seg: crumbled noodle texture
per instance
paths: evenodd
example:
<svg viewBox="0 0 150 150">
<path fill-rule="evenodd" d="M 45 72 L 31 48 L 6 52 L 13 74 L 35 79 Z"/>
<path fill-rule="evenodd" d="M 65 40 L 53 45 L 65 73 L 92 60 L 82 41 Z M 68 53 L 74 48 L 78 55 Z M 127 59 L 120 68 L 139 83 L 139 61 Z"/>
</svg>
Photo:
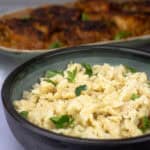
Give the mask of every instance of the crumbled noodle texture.
<svg viewBox="0 0 150 150">
<path fill-rule="evenodd" d="M 25 111 L 27 111 L 28 116 L 25 118 L 30 122 L 42 128 L 58 133 L 70 136 L 83 138 L 98 139 L 111 139 L 126 138 L 138 136 L 142 135 L 149 132 L 150 124 L 149 118 L 150 110 L 150 88 L 148 78 L 145 72 L 129 72 L 124 65 L 112 66 L 108 64 L 99 65 L 95 65 L 91 66 L 92 71 L 92 75 L 90 76 L 86 73 L 86 69 L 83 65 L 76 63 L 68 64 L 67 69 L 61 74 L 59 73 L 54 76 L 48 78 L 47 76 L 41 78 L 39 83 L 36 83 L 31 90 L 24 92 L 22 99 L 14 101 L 14 106 L 18 113 Z M 74 79 L 72 83 L 68 79 L 68 72 L 72 72 L 76 69 L 76 74 L 74 74 Z M 75 94 L 78 87 L 78 95 Z M 140 122 L 143 120 L 144 122 Z"/>
</svg>

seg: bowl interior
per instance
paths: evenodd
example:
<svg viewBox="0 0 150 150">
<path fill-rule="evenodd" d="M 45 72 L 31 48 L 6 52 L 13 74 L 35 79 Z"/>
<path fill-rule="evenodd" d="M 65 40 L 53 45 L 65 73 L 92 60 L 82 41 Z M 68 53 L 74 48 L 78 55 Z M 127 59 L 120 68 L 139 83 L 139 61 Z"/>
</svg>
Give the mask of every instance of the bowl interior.
<svg viewBox="0 0 150 150">
<path fill-rule="evenodd" d="M 4 90 L 4 95 L 7 95 L 7 99 L 13 100 L 20 99 L 24 90 L 29 90 L 32 86 L 34 83 L 38 82 L 40 77 L 44 75 L 44 73 L 48 70 L 61 70 L 65 69 L 68 63 L 73 62 L 83 63 L 96 64 L 101 64 L 108 63 L 112 65 L 127 64 L 125 65 L 131 66 L 137 69 L 137 71 L 143 71 L 147 73 L 149 77 L 150 75 L 150 56 L 139 54 L 141 52 L 136 52 L 136 51 L 124 48 L 108 47 L 93 46 L 90 46 L 86 47 L 82 47 L 60 50 L 53 52 L 51 52 L 35 58 L 25 64 L 14 71 L 8 78 L 5 83 Z"/>
</svg>

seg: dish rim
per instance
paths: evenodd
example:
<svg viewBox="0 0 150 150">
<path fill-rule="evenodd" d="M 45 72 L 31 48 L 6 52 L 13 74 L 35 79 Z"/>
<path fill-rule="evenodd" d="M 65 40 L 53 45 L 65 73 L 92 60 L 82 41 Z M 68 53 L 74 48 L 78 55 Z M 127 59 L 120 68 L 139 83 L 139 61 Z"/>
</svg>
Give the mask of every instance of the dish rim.
<svg viewBox="0 0 150 150">
<path fill-rule="evenodd" d="M 150 140 L 150 134 L 146 134 L 141 136 L 134 137 L 121 139 L 93 139 L 74 137 L 68 136 L 60 134 L 44 129 L 33 124 L 21 117 L 15 109 L 10 99 L 10 97 L 6 91 L 10 91 L 10 84 L 15 75 L 16 75 L 26 67 L 30 64 L 33 64 L 40 59 L 42 59 L 48 56 L 53 57 L 68 53 L 83 51 L 88 51 L 93 48 L 98 49 L 104 49 L 109 51 L 114 50 L 120 52 L 126 52 L 131 54 L 135 54 L 140 56 L 150 58 L 150 53 L 141 51 L 137 49 L 130 48 L 117 46 L 106 46 L 96 45 L 92 45 L 90 46 L 81 46 L 69 48 L 60 49 L 46 53 L 43 54 L 35 57 L 29 60 L 16 68 L 8 75 L 3 84 L 1 92 L 2 98 L 3 107 L 4 107 L 8 114 L 24 128 L 29 130 L 29 132 L 31 131 L 38 135 L 52 139 L 68 143 L 87 145 L 103 145 L 107 144 L 112 146 L 115 145 L 131 144 L 144 142 Z"/>
</svg>

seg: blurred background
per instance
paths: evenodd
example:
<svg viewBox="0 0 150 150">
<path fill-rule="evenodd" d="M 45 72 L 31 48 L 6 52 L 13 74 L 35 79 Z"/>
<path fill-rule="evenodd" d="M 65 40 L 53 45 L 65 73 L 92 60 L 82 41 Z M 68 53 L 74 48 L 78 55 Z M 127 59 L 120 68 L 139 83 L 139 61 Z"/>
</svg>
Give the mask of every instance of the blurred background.
<svg viewBox="0 0 150 150">
<path fill-rule="evenodd" d="M 67 2 L 72 2 L 76 0 L 0 0 L 0 13 L 8 12 L 13 10 L 17 10 L 19 8 L 24 8 L 33 6 L 37 6 L 43 4 L 50 3 L 61 4 Z M 150 47 L 150 41 L 148 40 L 144 40 L 146 41 L 142 40 L 144 41 L 139 43 L 135 42 L 136 43 L 132 42 L 132 45 L 129 47 L 134 48 L 138 48 L 142 50 L 149 51 Z M 115 1 L 120 1 L 118 2 L 124 1 L 128 1 L 126 0 L 112 0 Z M 123 43 L 123 46 L 125 46 L 127 45 Z M 116 44 L 119 45 L 120 47 L 120 44 Z M 143 0 L 138 0 L 141 1 Z M 128 43 L 127 46 L 129 45 Z M 121 45 L 122 47 L 122 44 Z"/>
<path fill-rule="evenodd" d="M 62 3 L 72 1 L 74 0 L 0 0 L 0 12 L 9 11 L 7 10 L 15 9 L 19 7 L 22 7 L 20 8 L 28 6 L 37 5 L 50 2 L 57 3 Z"/>
</svg>

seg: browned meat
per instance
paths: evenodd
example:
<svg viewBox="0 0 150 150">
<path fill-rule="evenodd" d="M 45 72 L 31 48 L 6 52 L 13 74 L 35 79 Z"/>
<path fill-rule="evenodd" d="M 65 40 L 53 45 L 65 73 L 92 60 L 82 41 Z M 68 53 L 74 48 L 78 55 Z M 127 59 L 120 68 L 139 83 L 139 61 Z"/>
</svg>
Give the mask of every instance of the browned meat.
<svg viewBox="0 0 150 150">
<path fill-rule="evenodd" d="M 98 13 L 105 12 L 112 12 L 112 11 L 117 12 L 121 12 L 136 13 L 134 12 L 149 14 L 150 12 L 150 1 L 148 0 L 137 0 L 139 1 L 129 0 L 122 1 L 118 0 L 117 2 L 114 0 L 80 0 L 75 3 L 75 6 L 81 9 L 82 11 L 87 12 L 94 12 Z"/>
<path fill-rule="evenodd" d="M 111 3 L 111 9 L 115 11 L 119 12 L 123 11 L 121 12 L 132 13 L 142 13 L 146 15 L 146 14 L 149 15 L 150 15 L 150 1 L 148 0 L 141 0 L 137 1 L 131 0 L 127 0 L 129 1 L 125 1 L 117 4 L 115 3 Z"/>
<path fill-rule="evenodd" d="M 76 2 L 75 5 L 76 7 L 81 9 L 82 11 L 87 12 L 97 12 L 95 13 L 104 12 L 108 12 L 110 9 L 110 3 L 108 1 L 104 0 L 80 0 Z"/>
<path fill-rule="evenodd" d="M 130 15 L 121 14 L 119 15 L 115 15 L 113 16 L 113 20 L 115 21 L 117 25 L 120 30 L 127 30 L 131 32 L 133 36 L 136 36 L 144 34 L 150 34 L 150 17 L 146 17 L 141 15 L 142 16 L 138 15 L 133 16 L 135 15 L 130 16 Z"/>
<path fill-rule="evenodd" d="M 61 41 L 65 41 L 63 42 L 67 44 L 66 45 L 72 46 L 80 44 L 89 43 L 100 41 L 111 40 L 114 33 L 116 33 L 116 27 L 115 25 L 111 25 L 111 26 L 105 22 L 97 21 L 86 21 L 84 22 L 79 22 L 77 26 L 75 25 L 70 28 L 66 29 L 63 33 L 62 36 L 63 34 Z"/>
<path fill-rule="evenodd" d="M 28 17 L 24 17 L 16 18 L 10 17 L 7 19 L 0 19 L 0 45 L 8 47 L 16 48 L 21 49 L 46 49 L 50 47 L 60 46 L 71 46 L 101 41 L 105 41 L 125 38 L 150 34 L 150 1 L 146 0 L 140 1 L 139 2 L 133 1 L 128 1 L 116 3 L 112 2 L 112 0 L 79 0 L 70 6 L 56 5 L 49 5 L 31 10 L 30 11 Z M 117 35 L 120 31 L 122 35 Z"/>
<path fill-rule="evenodd" d="M 7 20 L 3 23 L 5 26 L 5 31 L 7 26 L 7 33 L 9 36 L 11 40 L 11 46 L 15 48 L 18 47 L 16 48 L 25 49 L 23 48 L 30 49 L 39 49 L 44 47 L 44 43 L 45 39 L 44 33 L 40 31 L 33 27 L 32 22 L 32 21 L 16 19 L 9 19 L 11 20 Z"/>
<path fill-rule="evenodd" d="M 38 8 L 32 11 L 31 16 L 35 18 L 41 19 L 45 19 L 53 17 L 53 18 L 56 17 L 56 18 L 64 20 L 64 19 L 66 20 L 70 20 L 74 21 L 80 19 L 81 14 L 81 10 L 77 8 L 69 8 L 64 6 L 56 5 L 52 5 L 54 6 L 49 6 L 42 8 Z"/>
<path fill-rule="evenodd" d="M 1 22 L 0 20 L 0 43 L 1 43 L 5 46 L 9 46 L 12 39 L 10 38 L 12 38 L 9 28 L 7 28 L 7 27 L 2 20 Z"/>
<path fill-rule="evenodd" d="M 47 19 L 52 16 L 48 13 L 48 8 L 52 6 L 46 6 L 44 7 L 40 7 L 32 10 L 30 14 L 32 17 L 32 18 L 41 19 Z"/>
</svg>

